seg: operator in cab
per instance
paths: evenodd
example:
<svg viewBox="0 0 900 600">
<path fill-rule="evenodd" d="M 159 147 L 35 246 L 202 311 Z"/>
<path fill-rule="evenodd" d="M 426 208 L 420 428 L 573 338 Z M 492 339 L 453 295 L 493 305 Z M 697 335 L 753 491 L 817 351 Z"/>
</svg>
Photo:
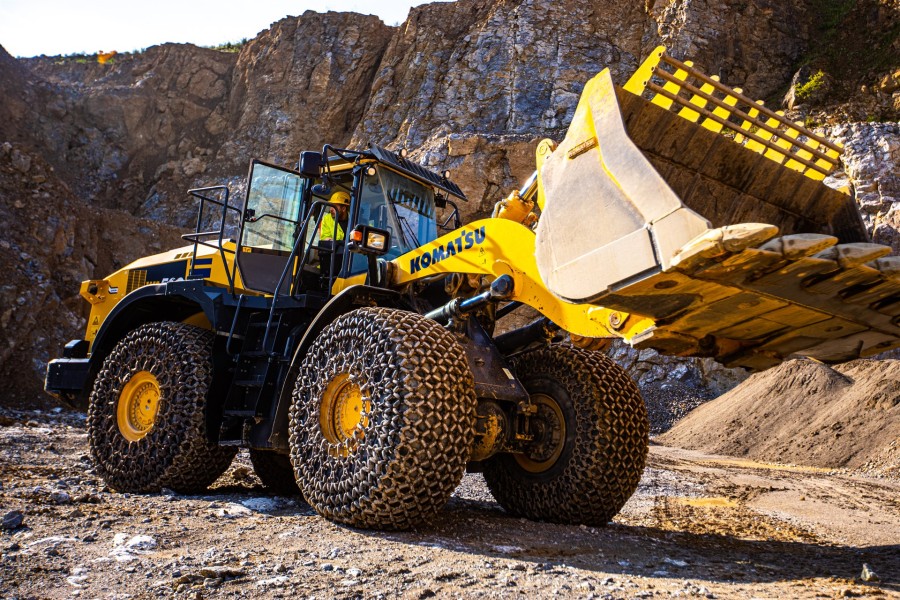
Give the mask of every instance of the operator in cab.
<svg viewBox="0 0 900 600">
<path fill-rule="evenodd" d="M 333 193 L 329 200 L 330 203 L 338 205 L 337 209 L 329 207 L 322 219 L 320 227 L 320 241 L 343 242 L 349 213 L 350 196 L 348 192 L 340 190 Z"/>
<path fill-rule="evenodd" d="M 342 263 L 345 232 L 348 223 L 350 196 L 348 192 L 340 190 L 333 193 L 329 199 L 330 203 L 337 205 L 337 208 L 331 207 L 326 208 L 319 227 L 319 249 L 322 272 L 336 275 Z"/>
</svg>

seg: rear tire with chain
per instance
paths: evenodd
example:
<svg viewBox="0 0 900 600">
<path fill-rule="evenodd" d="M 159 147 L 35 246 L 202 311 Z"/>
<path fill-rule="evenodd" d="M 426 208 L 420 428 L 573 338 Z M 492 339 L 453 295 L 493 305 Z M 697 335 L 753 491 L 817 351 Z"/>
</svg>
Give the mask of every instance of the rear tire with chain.
<svg viewBox="0 0 900 600">
<path fill-rule="evenodd" d="M 472 441 L 476 407 L 473 378 L 464 352 L 451 333 L 434 321 L 412 312 L 373 307 L 357 309 L 338 318 L 319 335 L 303 360 L 293 393 L 290 421 L 291 457 L 304 498 L 317 512 L 328 519 L 360 528 L 407 529 L 429 519 L 444 506 L 464 475 Z"/>
<path fill-rule="evenodd" d="M 295 496 L 300 494 L 300 490 L 296 482 L 293 468 L 289 456 L 272 451 L 250 449 L 249 454 L 255 472 L 265 487 L 276 494 L 286 496 Z"/>
<path fill-rule="evenodd" d="M 636 385 L 624 370 L 603 354 L 563 345 L 555 345 L 518 356 L 513 362 L 514 369 L 539 409 L 535 417 L 536 438 L 529 451 L 521 455 L 499 454 L 484 462 L 484 477 L 495 499 L 510 513 L 527 518 L 569 524 L 604 525 L 617 513 L 637 488 L 644 468 L 649 445 L 649 425 L 644 402 Z"/>
<path fill-rule="evenodd" d="M 87 424 L 91 455 L 100 475 L 109 486 L 119 491 L 138 493 L 156 492 L 165 487 L 182 493 L 203 491 L 229 467 L 237 448 L 218 447 L 207 440 L 207 398 L 213 376 L 212 353 L 214 334 L 207 330 L 177 322 L 158 322 L 141 326 L 127 334 L 105 359 L 96 379 L 90 396 Z"/>
</svg>

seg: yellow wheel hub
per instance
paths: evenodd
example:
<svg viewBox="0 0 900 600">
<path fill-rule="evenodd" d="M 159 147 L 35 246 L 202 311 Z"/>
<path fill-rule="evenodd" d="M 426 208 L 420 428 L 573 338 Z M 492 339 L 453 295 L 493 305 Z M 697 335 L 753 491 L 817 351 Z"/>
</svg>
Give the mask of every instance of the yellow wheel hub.
<svg viewBox="0 0 900 600">
<path fill-rule="evenodd" d="M 158 381 L 154 375 L 147 371 L 139 371 L 132 376 L 123 388 L 119 396 L 117 406 L 117 421 L 119 430 L 123 437 L 132 442 L 140 440 L 150 432 L 154 426 L 158 412 L 161 392 Z"/>
<path fill-rule="evenodd" d="M 351 381 L 349 374 L 339 374 L 332 379 L 326 387 L 320 402 L 320 426 L 325 439 L 332 444 L 342 446 L 344 450 L 341 454 L 346 455 L 350 448 L 350 443 L 361 438 L 364 430 L 368 423 L 367 412 L 369 408 L 369 402 L 364 399 L 360 388 L 357 384 Z"/>
<path fill-rule="evenodd" d="M 551 468 L 559 458 L 565 445 L 566 435 L 566 428 L 565 419 L 559 404 L 552 397 L 545 394 L 537 393 L 530 396 L 531 402 L 537 406 L 537 413 L 532 418 L 533 425 L 537 432 L 535 441 L 526 453 L 513 455 L 518 464 L 525 470 L 532 473 L 541 473 Z"/>
</svg>

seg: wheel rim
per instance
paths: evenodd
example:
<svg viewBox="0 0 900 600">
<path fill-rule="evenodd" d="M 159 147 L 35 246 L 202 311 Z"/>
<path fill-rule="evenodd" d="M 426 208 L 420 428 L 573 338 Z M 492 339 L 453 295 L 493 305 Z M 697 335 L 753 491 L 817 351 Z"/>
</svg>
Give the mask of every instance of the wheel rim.
<svg viewBox="0 0 900 600">
<path fill-rule="evenodd" d="M 531 402 L 537 407 L 537 412 L 531 419 L 532 427 L 536 438 L 525 453 L 514 454 L 514 458 L 523 469 L 532 473 L 540 473 L 548 470 L 556 463 L 562 453 L 565 444 L 566 434 L 565 418 L 558 402 L 549 395 L 539 393 L 530 395 Z"/>
<path fill-rule="evenodd" d="M 358 440 L 362 438 L 363 432 L 368 425 L 368 416 L 369 402 L 364 398 L 359 385 L 352 381 L 349 374 L 344 373 L 336 376 L 330 381 L 323 393 L 320 404 L 320 427 L 325 438 L 334 448 L 335 453 L 344 456 L 356 447 Z"/>
<path fill-rule="evenodd" d="M 125 385 L 119 395 L 117 406 L 117 420 L 119 431 L 124 438 L 131 442 L 135 442 L 146 436 L 154 427 L 158 413 L 161 393 L 159 383 L 155 376 L 148 371 L 139 371 L 132 376 Z"/>
</svg>

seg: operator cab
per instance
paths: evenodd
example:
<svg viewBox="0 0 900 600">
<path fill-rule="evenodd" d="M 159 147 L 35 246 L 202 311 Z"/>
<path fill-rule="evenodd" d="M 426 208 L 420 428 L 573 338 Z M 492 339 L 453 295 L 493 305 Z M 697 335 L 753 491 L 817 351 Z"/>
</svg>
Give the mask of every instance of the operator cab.
<svg viewBox="0 0 900 600">
<path fill-rule="evenodd" d="M 251 162 L 245 206 L 242 216 L 237 261 L 245 287 L 272 295 L 277 287 L 280 294 L 304 292 L 330 295 L 336 281 L 366 275 L 374 253 L 391 260 L 437 238 L 438 232 L 453 218 L 458 227 L 458 208 L 447 196 L 465 199 L 460 189 L 445 177 L 426 170 L 395 153 L 378 147 L 362 152 L 334 149 L 326 145 L 324 153 L 304 153 L 297 171 L 256 160 Z M 387 246 L 372 252 L 352 243 L 352 252 L 344 251 L 354 229 L 386 234 Z M 454 210 L 443 226 L 437 222 L 437 210 L 450 203 Z M 350 204 L 345 213 L 340 207 L 348 195 Z"/>
</svg>

